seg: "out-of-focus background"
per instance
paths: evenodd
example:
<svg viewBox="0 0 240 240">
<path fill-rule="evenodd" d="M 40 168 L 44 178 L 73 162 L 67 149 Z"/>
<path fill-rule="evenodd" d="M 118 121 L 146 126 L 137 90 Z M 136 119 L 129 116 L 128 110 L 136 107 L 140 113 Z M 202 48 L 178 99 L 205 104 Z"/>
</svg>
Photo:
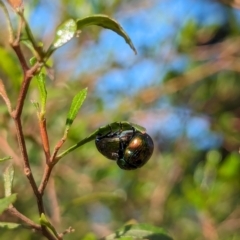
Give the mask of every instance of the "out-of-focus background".
<svg viewBox="0 0 240 240">
<path fill-rule="evenodd" d="M 56 27 L 68 18 L 80 18 L 97 13 L 106 14 L 117 20 L 130 36 L 138 52 L 136 56 L 120 36 L 111 31 L 97 27 L 90 27 L 83 30 L 78 37 L 58 50 L 53 57 L 54 80 L 48 80 L 47 124 L 52 148 L 62 136 L 66 117 L 73 96 L 83 88 L 88 87 L 88 96 L 80 112 L 71 129 L 69 137 L 64 148 L 72 145 L 99 127 L 108 123 L 125 120 L 136 123 L 145 127 L 154 140 L 155 148 L 153 156 L 143 168 L 135 171 L 123 171 L 112 161 L 106 159 L 97 151 L 93 142 L 85 145 L 62 159 L 53 172 L 54 180 L 50 181 L 45 198 L 48 214 L 58 230 L 65 229 L 71 226 L 75 229 L 74 233 L 67 235 L 65 239 L 92 239 L 104 236 L 112 232 L 130 220 L 163 227 L 174 239 L 183 240 L 233 240 L 240 239 L 240 158 L 239 153 L 240 137 L 240 22 L 239 1 L 221 1 L 230 5 L 212 0 L 127 0 L 56 1 L 38 0 L 25 2 L 25 14 L 35 35 L 47 48 L 53 39 Z M 18 193 L 17 208 L 31 218 L 37 221 L 37 210 L 33 194 L 23 174 L 12 123 L 1 99 L 0 112 L 0 156 L 10 155 L 14 157 L 16 175 L 14 183 L 14 192 Z M 24 129 L 30 158 L 37 181 L 41 179 L 44 155 L 41 151 L 40 141 L 36 111 L 30 100 L 38 100 L 37 83 L 33 81 L 25 106 L 23 115 Z M 5 83 L 14 106 L 21 81 L 21 70 L 15 55 L 9 46 L 5 18 L 0 10 L 0 77 Z M 0 229 L 1 239 L 37 239 L 27 230 L 7 231 Z M 12 21 L 17 25 L 16 17 L 10 8 Z M 24 48 L 27 58 L 31 57 L 30 52 Z M 0 184 L 0 195 L 3 196 L 3 184 Z M 2 172 L 5 166 L 1 163 L 0 169 Z M 12 220 L 3 215 L 1 219 Z"/>
</svg>

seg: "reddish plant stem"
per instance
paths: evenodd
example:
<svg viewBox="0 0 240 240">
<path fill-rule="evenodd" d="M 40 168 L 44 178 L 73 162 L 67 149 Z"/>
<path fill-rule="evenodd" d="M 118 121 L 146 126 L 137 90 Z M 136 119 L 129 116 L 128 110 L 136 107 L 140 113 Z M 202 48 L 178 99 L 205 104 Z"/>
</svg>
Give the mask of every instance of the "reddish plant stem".
<svg viewBox="0 0 240 240">
<path fill-rule="evenodd" d="M 57 161 L 55 161 L 55 159 L 59 150 L 62 146 L 64 143 L 66 139 L 64 136 L 56 145 L 54 149 L 54 151 L 50 159 L 49 164 L 48 162 L 45 166 L 44 172 L 41 183 L 40 184 L 38 190 L 41 195 L 43 195 L 49 179 L 53 168 Z"/>
<path fill-rule="evenodd" d="M 21 154 L 23 160 L 24 168 L 24 172 L 28 179 L 32 187 L 34 193 L 39 203 L 39 194 L 36 183 L 32 174 L 31 168 L 29 162 L 26 146 L 22 129 L 22 124 L 20 119 L 16 118 L 14 118 L 15 125 L 16 129 L 16 133 Z M 38 204 L 39 211 L 44 212 L 42 206 Z"/>
<path fill-rule="evenodd" d="M 51 162 L 51 163 L 55 164 L 54 161 L 55 163 L 55 159 L 59 150 L 62 146 L 66 140 L 66 139 L 65 135 L 56 145 L 54 149 L 54 151 L 50 160 Z"/>
<path fill-rule="evenodd" d="M 43 120 L 40 116 L 39 121 L 40 134 L 41 136 L 42 144 L 45 155 L 46 160 L 46 164 L 49 164 L 50 162 L 50 155 L 49 140 L 47 131 L 46 126 L 46 120 L 44 117 Z"/>
<path fill-rule="evenodd" d="M 38 191 L 41 196 L 44 194 L 44 191 L 46 187 L 52 171 L 53 165 L 51 165 L 51 163 L 45 165 L 44 173 L 42 179 L 42 180 L 39 186 Z"/>
<path fill-rule="evenodd" d="M 40 63 L 36 63 L 31 69 L 29 69 L 25 72 L 24 73 L 24 77 L 21 89 L 18 97 L 16 109 L 14 114 L 14 118 L 20 118 L 20 115 L 21 117 L 23 107 L 27 92 L 29 88 L 29 86 L 33 76 L 40 67 L 41 66 Z"/>
<path fill-rule="evenodd" d="M 16 110 L 12 111 L 12 117 L 13 117 L 16 129 L 16 133 L 20 150 L 24 165 L 24 172 L 28 179 L 30 183 L 37 200 L 38 205 L 39 213 L 44 213 L 44 209 L 43 205 L 42 200 L 38 191 L 36 183 L 32 174 L 31 168 L 29 162 L 26 146 L 22 128 L 21 117 L 21 115 L 24 103 L 29 86 L 31 80 L 33 75 L 37 70 L 39 68 L 39 64 L 37 64 L 33 67 L 30 69 L 26 71 L 27 68 L 26 64 L 25 59 L 23 64 L 22 62 L 22 66 L 26 66 L 23 69 L 24 73 L 24 77 L 21 89 L 18 98 Z M 16 48 L 20 50 L 18 57 L 20 57 L 20 61 L 24 58 L 20 49 L 21 48 Z M 16 49 L 14 46 L 12 48 Z"/>
<path fill-rule="evenodd" d="M 24 82 L 27 81 L 30 83 L 31 78 L 31 74 L 30 77 L 24 79 L 22 87 L 20 92 L 19 99 L 21 103 L 20 105 L 18 101 L 16 110 L 12 112 L 12 116 L 14 120 L 16 129 L 16 133 L 24 165 L 24 172 L 28 179 L 35 195 L 37 202 L 38 210 L 40 215 L 45 212 L 43 203 L 42 196 L 39 192 L 34 178 L 31 169 L 28 157 L 25 141 L 22 129 L 21 116 L 21 114 L 24 102 L 29 85 Z M 56 238 L 47 230 L 45 226 L 41 226 L 41 228 L 42 234 L 50 240 L 56 240 Z M 20 96 L 21 96 L 23 97 L 21 99 Z"/>
<path fill-rule="evenodd" d="M 19 60 L 23 70 L 23 72 L 26 72 L 29 68 L 25 59 L 22 52 L 18 41 L 16 41 L 18 40 L 14 41 L 11 45 L 17 56 Z"/>
</svg>

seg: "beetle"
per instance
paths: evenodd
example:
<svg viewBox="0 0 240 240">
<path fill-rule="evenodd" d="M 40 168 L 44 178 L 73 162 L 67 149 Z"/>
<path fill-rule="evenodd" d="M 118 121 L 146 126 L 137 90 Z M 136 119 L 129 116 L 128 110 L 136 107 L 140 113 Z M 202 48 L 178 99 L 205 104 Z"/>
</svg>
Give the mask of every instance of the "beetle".
<svg viewBox="0 0 240 240">
<path fill-rule="evenodd" d="M 146 164 L 146 163 L 150 158 L 152 155 L 154 148 L 153 140 L 151 138 L 147 133 L 135 132 L 132 137 L 128 144 L 124 149 L 122 157 L 121 155 L 117 161 L 118 166 L 123 169 L 127 170 L 131 170 L 139 168 Z"/>
<path fill-rule="evenodd" d="M 153 152 L 154 146 L 153 142 L 151 138 L 147 133 L 141 132 L 137 130 L 132 126 L 132 130 L 125 130 L 123 131 L 121 127 L 121 123 L 119 123 L 119 129 L 114 132 L 109 124 L 109 132 L 103 135 L 97 135 L 95 141 L 96 146 L 99 152 L 107 158 L 116 161 L 118 166 L 122 169 L 127 170 L 131 170 L 139 168 L 143 166 L 150 158 Z"/>
</svg>

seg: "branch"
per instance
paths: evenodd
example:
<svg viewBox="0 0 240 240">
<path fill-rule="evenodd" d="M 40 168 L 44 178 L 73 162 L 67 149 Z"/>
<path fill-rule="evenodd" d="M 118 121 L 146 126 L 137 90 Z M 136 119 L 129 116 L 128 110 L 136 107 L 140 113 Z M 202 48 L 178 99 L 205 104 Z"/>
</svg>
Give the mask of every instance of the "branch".
<svg viewBox="0 0 240 240">
<path fill-rule="evenodd" d="M 45 165 L 44 173 L 40 184 L 38 190 L 39 194 L 42 196 L 44 193 L 44 191 L 46 187 L 52 171 L 53 167 L 54 166 L 50 164 L 52 163 L 49 163 Z"/>
<path fill-rule="evenodd" d="M 30 165 L 26 145 L 22 126 L 21 117 L 23 109 L 24 104 L 29 87 L 31 81 L 34 75 L 39 71 L 43 64 L 38 61 L 33 67 L 29 68 L 25 58 L 19 44 L 21 31 L 24 24 L 27 24 L 23 16 L 23 12 L 19 12 L 21 19 L 18 30 L 17 35 L 13 42 L 10 38 L 10 43 L 18 58 L 22 68 L 23 74 L 23 79 L 21 87 L 17 101 L 16 108 L 15 110 L 12 110 L 10 114 L 14 121 L 16 130 L 16 134 L 23 162 L 24 168 L 24 173 L 28 179 L 36 198 L 38 209 L 39 215 L 45 213 L 42 195 L 39 193 Z M 20 213 L 14 208 L 10 208 L 9 212 L 11 212 L 30 225 L 36 229 L 41 231 L 42 233 L 47 239 L 52 240 L 61 239 L 61 237 L 57 237 L 53 236 L 51 232 L 43 225 L 39 226 L 34 223 L 29 219 Z M 4 95 L 5 101 L 8 99 Z"/>
<path fill-rule="evenodd" d="M 36 224 L 31 220 L 24 215 L 19 212 L 16 208 L 11 205 L 8 209 L 7 211 L 12 215 L 16 217 L 26 224 L 31 228 L 37 231 L 41 231 L 41 226 Z"/>
<path fill-rule="evenodd" d="M 39 117 L 39 125 L 41 138 L 42 142 L 42 146 L 44 151 L 46 160 L 46 164 L 49 164 L 50 162 L 50 156 L 51 158 L 50 152 L 49 141 L 46 125 L 46 119 L 44 118 Z"/>
<path fill-rule="evenodd" d="M 19 212 L 12 204 L 8 209 L 7 211 L 12 215 L 16 217 L 26 224 L 26 225 L 32 229 L 36 230 L 37 232 L 41 233 L 50 240 L 56 240 L 56 239 L 46 228 L 34 223 L 33 221 L 28 218 L 24 215 Z M 61 239 L 61 237 L 58 238 Z"/>
<path fill-rule="evenodd" d="M 38 190 L 41 195 L 43 195 L 45 189 L 51 174 L 52 170 L 54 166 L 57 162 L 57 154 L 59 150 L 62 146 L 66 140 L 66 136 L 64 134 L 64 137 L 59 140 L 55 147 L 52 155 L 49 162 L 47 162 L 47 164 L 45 166 L 44 172 L 41 183 L 40 184 Z"/>
<path fill-rule="evenodd" d="M 42 66 L 41 63 L 37 62 L 30 70 L 26 65 L 25 67 L 25 63 L 21 63 L 23 70 L 24 76 L 20 92 L 18 97 L 16 109 L 13 113 L 13 117 L 16 119 L 19 119 L 22 113 L 23 106 L 30 83 L 34 75 L 39 69 Z M 20 51 L 20 54 L 17 56 L 20 57 L 23 56 L 20 48 L 16 48 Z M 21 59 L 19 58 L 20 63 L 21 61 Z"/>
<path fill-rule="evenodd" d="M 37 187 L 36 183 L 32 174 L 31 168 L 29 162 L 26 146 L 22 128 L 21 117 L 23 107 L 24 103 L 29 87 L 29 85 L 35 72 L 39 69 L 41 63 L 37 63 L 30 69 L 29 70 L 25 60 L 22 52 L 19 46 L 19 45 L 14 44 L 13 47 L 15 51 L 16 52 L 20 62 L 23 70 L 24 76 L 20 92 L 18 97 L 16 110 L 12 111 L 11 115 L 14 120 L 18 142 L 24 165 L 24 172 L 28 179 L 31 185 L 35 195 L 38 200 L 38 205 L 39 211 L 40 213 L 44 212 L 43 204 L 41 202 L 39 197 L 40 197 Z"/>
<path fill-rule="evenodd" d="M 17 103 L 16 109 L 11 112 L 11 115 L 14 121 L 16 130 L 16 134 L 18 142 L 18 143 L 23 161 L 24 169 L 24 173 L 27 177 L 35 195 L 37 202 L 39 214 L 44 213 L 44 207 L 42 199 L 42 196 L 39 194 L 37 186 L 31 170 L 30 164 L 29 162 L 27 150 L 22 127 L 21 116 L 24 104 L 29 87 L 31 81 L 34 75 L 39 69 L 42 65 L 38 62 L 31 68 L 29 69 L 19 44 L 19 35 L 18 37 L 17 35 L 16 39 L 11 45 L 15 52 L 19 60 L 22 67 L 23 73 L 23 79 L 22 84 L 18 98 Z M 45 235 L 47 231 L 44 226 L 42 226 L 42 230 Z M 18 36 L 20 32 L 19 30 L 18 34 Z M 22 27 L 22 24 L 19 25 Z"/>
</svg>

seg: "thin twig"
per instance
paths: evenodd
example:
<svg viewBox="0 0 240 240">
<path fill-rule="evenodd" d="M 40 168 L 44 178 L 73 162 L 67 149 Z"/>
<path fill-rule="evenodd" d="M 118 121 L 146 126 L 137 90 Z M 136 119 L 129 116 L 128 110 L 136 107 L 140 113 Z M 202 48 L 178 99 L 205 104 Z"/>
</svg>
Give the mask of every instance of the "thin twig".
<svg viewBox="0 0 240 240">
<path fill-rule="evenodd" d="M 27 67 L 26 63 L 21 63 L 24 73 L 24 77 L 22 85 L 17 102 L 17 106 L 15 111 L 13 113 L 15 119 L 20 118 L 22 111 L 24 103 L 29 86 L 33 76 L 38 70 L 41 66 L 41 65 L 38 61 L 32 68 L 28 70 L 28 65 Z M 25 62 L 21 49 L 17 47 L 14 47 L 14 49 L 18 56 L 20 61 L 23 58 Z"/>
<path fill-rule="evenodd" d="M 12 214 L 12 215 L 16 217 L 26 224 L 26 225 L 35 230 L 38 232 L 40 232 L 46 237 L 50 240 L 56 240 L 56 238 L 47 230 L 45 226 L 41 226 L 36 224 L 30 219 L 26 217 L 26 216 L 22 214 L 12 205 L 10 205 L 9 209 L 8 207 L 8 212 Z M 61 236 L 58 238 L 61 239 Z"/>
<path fill-rule="evenodd" d="M 64 137 L 56 144 L 52 157 L 51 158 L 51 162 L 55 162 L 54 161 L 56 157 L 58 152 L 63 145 L 66 140 L 66 137 Z"/>
<path fill-rule="evenodd" d="M 46 160 L 46 164 L 49 164 L 50 162 L 50 152 L 49 141 L 46 125 L 46 119 L 44 118 L 39 118 L 39 124 L 40 132 L 42 143 L 43 148 L 45 155 Z"/>
<path fill-rule="evenodd" d="M 52 167 L 51 163 L 47 164 L 46 163 L 43 176 L 41 182 L 39 186 L 38 191 L 41 196 L 44 194 L 44 191 L 46 187 L 52 171 L 53 165 Z"/>
<path fill-rule="evenodd" d="M 12 215 L 16 217 L 26 224 L 26 225 L 35 230 L 38 232 L 40 232 L 46 237 L 50 240 L 56 240 L 56 238 L 47 230 L 45 226 L 41 226 L 36 224 L 31 220 L 24 215 L 19 212 L 15 207 L 11 205 L 8 209 L 8 212 L 12 214 Z M 61 239 L 61 236 L 58 238 Z"/>
<path fill-rule="evenodd" d="M 17 49 L 19 60 L 21 62 L 23 58 L 25 63 L 21 64 L 23 69 L 24 75 L 24 77 L 21 89 L 18 98 L 16 110 L 12 111 L 12 117 L 14 120 L 18 142 L 20 149 L 24 165 L 24 172 L 28 179 L 31 185 L 35 195 L 38 201 L 37 200 L 38 204 L 39 213 L 44 212 L 44 210 L 42 202 L 40 199 L 40 195 L 38 191 L 36 183 L 32 174 L 31 168 L 29 162 L 26 146 L 24 137 L 22 129 L 21 116 L 22 111 L 24 103 L 29 86 L 31 80 L 33 75 L 37 70 L 39 68 L 39 64 L 35 64 L 30 70 L 26 70 L 29 68 L 26 65 L 26 63 L 20 48 L 16 47 L 18 46 L 13 46 L 14 49 Z"/>
<path fill-rule="evenodd" d="M 31 220 L 24 215 L 19 212 L 15 207 L 11 206 L 8 208 L 8 212 L 12 214 L 12 215 L 16 217 L 22 221 L 26 224 L 33 229 L 38 231 L 42 231 L 41 226 L 36 224 Z"/>
<path fill-rule="evenodd" d="M 15 42 L 18 43 L 20 42 L 21 33 L 24 25 L 25 23 L 25 22 L 23 18 L 20 18 L 20 20 L 18 28 L 17 35 L 15 39 Z M 19 12 L 20 15 L 21 16 L 20 12 L 24 11 L 23 10 L 23 9 Z"/>
<path fill-rule="evenodd" d="M 42 50 L 42 47 L 40 46 L 38 46 L 37 42 L 36 42 L 31 30 L 31 29 L 29 25 L 24 16 L 23 11 L 18 12 L 19 15 L 22 23 L 22 27 L 23 25 L 25 26 L 25 30 L 28 37 L 31 43 L 36 54 L 36 56 L 39 61 L 43 61 L 43 58 L 44 54 Z"/>
<path fill-rule="evenodd" d="M 93 139 L 91 138 L 86 138 L 82 140 L 77 143 L 61 153 L 54 158 L 55 165 L 62 157 L 63 157 L 69 153 L 77 148 L 78 148 L 91 140 Z"/>
<path fill-rule="evenodd" d="M 43 195 L 45 189 L 51 174 L 52 170 L 54 166 L 57 162 L 58 161 L 55 161 L 57 154 L 59 150 L 62 146 L 64 143 L 66 139 L 64 136 L 63 138 L 59 140 L 59 141 L 56 145 L 54 149 L 54 151 L 50 159 L 50 162 L 45 165 L 44 173 L 40 184 L 38 190 L 41 195 Z"/>
<path fill-rule="evenodd" d="M 64 233 L 59 234 L 60 237 L 62 237 L 67 234 L 71 233 L 75 231 L 75 229 L 73 229 L 70 225 L 70 227 L 63 232 Z"/>
<path fill-rule="evenodd" d="M 26 146 L 22 129 L 22 125 L 21 120 L 17 118 L 18 119 L 14 119 L 14 120 L 18 142 L 20 149 L 21 155 L 23 160 L 24 168 L 24 172 L 28 179 L 30 183 L 34 193 L 37 199 L 39 212 L 44 212 L 42 201 L 40 201 L 40 195 L 38 191 L 36 183 L 33 176 L 29 162 Z"/>
</svg>

